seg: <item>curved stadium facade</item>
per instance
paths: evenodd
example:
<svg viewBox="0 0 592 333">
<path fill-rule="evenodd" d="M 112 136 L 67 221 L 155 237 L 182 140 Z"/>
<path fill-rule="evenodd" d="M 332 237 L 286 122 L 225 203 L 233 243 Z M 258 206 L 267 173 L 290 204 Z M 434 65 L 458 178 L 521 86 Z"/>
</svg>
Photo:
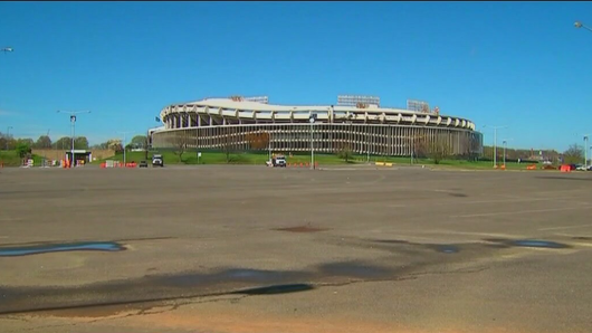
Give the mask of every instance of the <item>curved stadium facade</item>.
<svg viewBox="0 0 592 333">
<path fill-rule="evenodd" d="M 392 156 L 402 156 L 419 155 L 418 148 L 435 144 L 446 145 L 449 153 L 453 155 L 473 155 L 482 153 L 482 134 L 475 130 L 475 124 L 464 118 L 442 115 L 436 110 L 430 111 L 426 104 L 405 109 L 380 107 L 377 103 L 360 102 L 364 98 L 341 100 L 341 105 L 299 106 L 267 104 L 267 97 L 251 99 L 234 96 L 230 98 L 208 98 L 198 101 L 167 106 L 160 112 L 160 120 L 165 126 L 149 131 L 152 147 L 158 149 L 173 149 L 182 145 L 189 149 L 248 151 L 263 150 L 286 153 L 310 151 L 312 137 L 314 151 L 318 153 L 335 153 L 347 146 L 353 153 Z"/>
</svg>

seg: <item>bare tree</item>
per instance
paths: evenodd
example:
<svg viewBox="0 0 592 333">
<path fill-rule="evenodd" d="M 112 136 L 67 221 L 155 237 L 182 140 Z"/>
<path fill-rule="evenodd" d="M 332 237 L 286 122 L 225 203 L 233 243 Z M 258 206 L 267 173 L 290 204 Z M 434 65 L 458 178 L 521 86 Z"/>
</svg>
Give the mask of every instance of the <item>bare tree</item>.
<svg viewBox="0 0 592 333">
<path fill-rule="evenodd" d="M 435 164 L 439 164 L 443 159 L 450 157 L 452 151 L 451 146 L 448 141 L 447 135 L 438 135 L 431 141 L 427 144 L 428 150 L 427 152 L 429 157 L 433 160 Z"/>
<path fill-rule="evenodd" d="M 351 160 L 353 156 L 353 152 L 349 143 L 341 143 L 338 147 L 338 154 L 337 152 L 338 157 L 342 159 L 347 163 Z"/>
<path fill-rule="evenodd" d="M 412 155 L 418 158 L 424 158 L 428 155 L 429 151 L 428 142 L 425 136 L 414 136 L 411 138 L 412 142 Z"/>
<path fill-rule="evenodd" d="M 575 164 L 582 163 L 582 162 L 584 158 L 584 152 L 582 147 L 576 144 L 572 144 L 563 154 L 563 160 L 565 164 Z"/>
<path fill-rule="evenodd" d="M 190 140 L 189 135 L 183 131 L 176 133 L 174 133 L 174 135 L 171 139 L 171 145 L 172 143 L 174 149 L 173 152 L 175 155 L 179 156 L 179 162 L 183 162 L 183 157 L 182 159 L 183 154 L 187 151 L 189 140 Z"/>
<path fill-rule="evenodd" d="M 230 127 L 226 127 L 224 131 L 223 137 L 221 139 L 221 143 L 222 149 L 226 156 L 226 160 L 228 164 L 232 161 L 230 156 L 233 151 L 235 147 L 235 138 L 232 132 L 232 128 Z"/>
</svg>

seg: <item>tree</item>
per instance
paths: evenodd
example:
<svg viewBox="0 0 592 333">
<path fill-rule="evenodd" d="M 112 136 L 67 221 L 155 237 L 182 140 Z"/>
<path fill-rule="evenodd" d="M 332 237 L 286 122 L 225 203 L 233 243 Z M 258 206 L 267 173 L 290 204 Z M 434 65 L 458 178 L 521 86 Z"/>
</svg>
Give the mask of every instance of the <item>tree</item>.
<svg viewBox="0 0 592 333">
<path fill-rule="evenodd" d="M 187 150 L 190 138 L 189 137 L 184 131 L 182 131 L 174 134 L 170 141 L 174 149 L 173 152 L 175 155 L 179 156 L 179 162 L 183 162 L 182 156 Z"/>
<path fill-rule="evenodd" d="M 34 141 L 30 138 L 20 138 L 16 140 L 16 143 L 17 145 L 22 143 L 29 147 L 32 147 L 34 145 Z"/>
<path fill-rule="evenodd" d="M 17 141 L 16 141 L 12 135 L 8 135 L 1 133 L 0 134 L 0 150 L 6 150 L 4 149 L 12 150 L 16 148 Z"/>
<path fill-rule="evenodd" d="M 38 149 L 51 149 L 52 145 L 52 142 L 49 136 L 47 135 L 41 135 L 37 140 L 35 143 L 34 147 Z"/>
<path fill-rule="evenodd" d="M 269 145 L 270 140 L 270 136 L 268 132 L 264 132 L 260 133 L 252 133 L 247 135 L 246 138 L 249 143 L 250 147 L 254 150 L 267 149 Z"/>
<path fill-rule="evenodd" d="M 427 144 L 428 149 L 427 153 L 429 157 L 433 160 L 435 164 L 439 164 L 443 159 L 449 158 L 452 150 L 450 145 L 448 141 L 448 135 L 438 135 L 431 141 Z"/>
<path fill-rule="evenodd" d="M 232 128 L 230 127 L 225 127 L 225 133 L 222 138 L 221 141 L 222 145 L 222 149 L 226 155 L 226 159 L 227 163 L 231 163 L 231 159 L 230 156 L 234 148 L 234 144 L 235 144 L 232 133 L 231 134 Z"/>
<path fill-rule="evenodd" d="M 428 154 L 428 144 L 427 140 L 425 136 L 413 136 L 411 139 L 412 149 L 412 153 L 414 157 L 419 158 L 423 158 L 427 156 Z"/>
<path fill-rule="evenodd" d="M 117 153 L 122 153 L 123 151 L 123 147 L 120 139 L 109 139 L 108 141 L 100 145 L 104 147 L 106 147 L 102 149 L 107 149 L 115 151 Z"/>
<path fill-rule="evenodd" d="M 20 158 L 24 158 L 30 156 L 31 152 L 31 146 L 29 141 L 25 140 L 19 140 L 19 143 L 18 141 L 15 149 Z M 32 142 L 31 138 L 29 140 Z"/>
<path fill-rule="evenodd" d="M 71 138 L 69 137 L 61 137 L 61 138 L 57 140 L 54 144 L 55 149 L 62 150 L 67 150 L 71 149 Z"/>
<path fill-rule="evenodd" d="M 132 138 L 130 145 L 133 148 L 145 149 L 147 147 L 146 142 L 147 144 L 147 137 L 143 135 L 137 135 Z"/>
<path fill-rule="evenodd" d="M 110 139 L 105 142 L 101 143 L 97 145 L 92 145 L 94 146 L 90 147 L 91 149 L 112 150 L 116 152 L 117 153 L 123 152 L 121 141 L 120 139 Z"/>
<path fill-rule="evenodd" d="M 338 157 L 342 159 L 347 163 L 351 160 L 353 156 L 353 152 L 349 144 L 343 144 L 339 147 L 338 152 Z"/>
<path fill-rule="evenodd" d="M 582 147 L 576 144 L 572 144 L 563 154 L 563 163 L 568 164 L 575 164 L 582 163 L 582 162 L 584 158 L 584 152 Z"/>
<path fill-rule="evenodd" d="M 89 145 L 87 138 L 83 136 L 80 136 L 75 138 L 75 144 L 74 142 L 75 149 L 88 149 Z"/>
<path fill-rule="evenodd" d="M 122 144 L 119 142 L 114 142 L 110 144 L 108 149 L 115 151 L 116 154 L 123 153 L 123 149 L 124 151 Z"/>
<path fill-rule="evenodd" d="M 55 149 L 62 150 L 68 150 L 72 149 L 72 141 L 71 137 L 62 137 L 59 139 L 53 144 Z M 89 144 L 87 138 L 83 136 L 80 136 L 75 138 L 74 143 L 74 149 L 87 149 L 89 148 Z"/>
</svg>

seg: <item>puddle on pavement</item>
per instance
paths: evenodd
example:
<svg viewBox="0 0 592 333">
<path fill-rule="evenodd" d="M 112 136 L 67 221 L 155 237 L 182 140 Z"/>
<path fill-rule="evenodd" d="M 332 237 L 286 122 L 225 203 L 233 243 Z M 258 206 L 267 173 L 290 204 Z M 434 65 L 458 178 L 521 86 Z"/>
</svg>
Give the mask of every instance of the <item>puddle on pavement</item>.
<svg viewBox="0 0 592 333">
<path fill-rule="evenodd" d="M 0 248 L 0 257 L 8 257 L 23 256 L 56 252 L 77 251 L 104 251 L 109 252 L 122 251 L 126 249 L 124 246 L 114 242 L 84 242 L 80 243 L 50 244 L 31 246 L 9 247 Z"/>
<path fill-rule="evenodd" d="M 428 244 L 412 243 L 408 241 L 400 240 L 377 240 L 376 242 L 388 244 L 394 244 L 402 245 L 406 246 L 410 248 L 421 248 L 434 250 L 442 253 L 451 254 L 460 252 L 460 247 L 455 245 L 441 244 Z"/>
<path fill-rule="evenodd" d="M 269 286 L 239 290 L 231 293 L 232 294 L 258 295 L 266 295 L 281 294 L 299 292 L 306 291 L 314 289 L 313 285 L 307 284 L 288 284 L 284 285 L 279 285 Z"/>
<path fill-rule="evenodd" d="M 392 272 L 390 269 L 374 266 L 355 263 L 330 263 L 328 264 L 324 264 L 319 267 L 321 274 L 328 276 L 355 277 L 353 278 L 380 278 L 389 276 Z"/>
<path fill-rule="evenodd" d="M 551 248 L 555 249 L 562 248 L 567 248 L 570 246 L 563 244 L 559 243 L 550 241 L 536 240 L 516 240 L 512 242 L 513 245 L 521 247 L 547 248 Z"/>
<path fill-rule="evenodd" d="M 219 284 L 239 284 L 243 283 L 254 284 L 271 284 L 286 283 L 298 280 L 305 280 L 311 277 L 309 272 L 293 271 L 280 271 L 238 268 L 233 268 L 211 273 L 191 273 L 185 274 L 153 276 L 153 282 L 157 285 L 162 285 L 171 286 L 177 288 L 190 288 L 201 287 L 205 288 Z"/>
<path fill-rule="evenodd" d="M 309 226 L 296 226 L 298 227 L 278 228 L 273 230 L 301 233 L 307 233 L 318 232 L 328 230 L 324 228 L 317 228 Z"/>
<path fill-rule="evenodd" d="M 450 196 L 455 197 L 468 197 L 468 195 L 461 193 L 449 193 Z"/>
<path fill-rule="evenodd" d="M 572 237 L 572 239 L 577 240 L 592 240 L 592 237 L 580 236 L 575 236 L 577 237 Z"/>
<path fill-rule="evenodd" d="M 485 239 L 486 241 L 498 243 L 503 244 L 507 246 L 519 247 L 540 248 L 557 249 L 572 248 L 569 245 L 561 243 L 550 241 L 531 239 L 510 240 L 504 239 Z"/>
<path fill-rule="evenodd" d="M 407 244 L 411 245 L 411 243 L 407 241 L 401 240 L 376 240 L 376 242 L 391 244 Z"/>
<path fill-rule="evenodd" d="M 433 247 L 435 248 L 435 250 L 442 253 L 450 254 L 457 253 L 460 251 L 458 247 L 450 245 L 437 245 Z"/>
</svg>

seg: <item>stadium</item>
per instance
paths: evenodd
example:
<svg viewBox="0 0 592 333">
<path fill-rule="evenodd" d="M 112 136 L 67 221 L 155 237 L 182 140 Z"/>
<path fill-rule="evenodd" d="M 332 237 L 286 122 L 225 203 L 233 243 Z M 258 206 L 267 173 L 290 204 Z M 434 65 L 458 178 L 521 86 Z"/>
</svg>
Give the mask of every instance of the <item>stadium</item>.
<svg viewBox="0 0 592 333">
<path fill-rule="evenodd" d="M 224 98 L 207 98 L 193 102 L 170 105 L 161 110 L 159 120 L 164 126 L 149 130 L 148 135 L 152 149 L 187 149 L 231 151 L 264 151 L 288 153 L 309 152 L 313 149 L 315 153 L 336 153 L 346 148 L 355 154 L 391 156 L 418 156 L 435 146 L 446 147 L 448 155 L 470 156 L 482 153 L 483 136 L 475 130 L 475 124 L 467 119 L 442 115 L 437 107 L 431 110 L 427 102 L 407 100 L 407 108 L 395 108 L 381 107 L 379 97 L 365 96 L 341 95 L 335 105 L 303 106 L 270 104 L 267 96 L 246 98 L 239 96 Z"/>
</svg>

